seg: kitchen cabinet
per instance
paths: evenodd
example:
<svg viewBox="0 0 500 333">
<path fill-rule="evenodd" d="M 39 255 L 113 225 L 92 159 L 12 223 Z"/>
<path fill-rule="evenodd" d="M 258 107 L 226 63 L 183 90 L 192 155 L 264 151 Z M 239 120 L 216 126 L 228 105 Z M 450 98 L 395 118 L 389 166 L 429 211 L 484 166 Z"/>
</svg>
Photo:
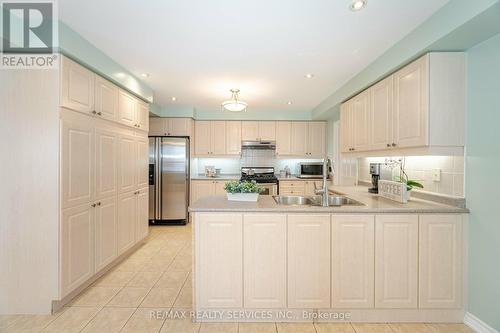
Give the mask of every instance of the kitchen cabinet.
<svg viewBox="0 0 500 333">
<path fill-rule="evenodd" d="M 301 180 L 280 180 L 279 183 L 279 194 L 282 195 L 305 195 L 305 182 Z"/>
<path fill-rule="evenodd" d="M 136 135 L 135 141 L 137 157 L 134 159 L 136 162 L 135 171 L 136 169 L 136 175 L 135 175 L 137 182 L 135 186 L 137 188 L 149 187 L 149 142 L 147 137 L 142 136 L 138 137 Z"/>
<path fill-rule="evenodd" d="M 308 138 L 308 122 L 291 122 L 291 148 L 290 155 L 303 156 L 307 156 L 309 151 Z"/>
<path fill-rule="evenodd" d="M 432 52 L 421 57 L 347 101 L 341 105 L 341 141 L 342 152 L 370 152 L 370 151 L 418 148 L 420 153 L 431 152 L 433 148 L 439 149 L 441 154 L 447 150 L 452 155 L 463 151 L 465 131 L 465 57 L 463 52 Z"/>
<path fill-rule="evenodd" d="M 297 309 L 316 308 L 330 308 L 330 214 L 288 214 L 288 278 L 288 307 Z"/>
<path fill-rule="evenodd" d="M 276 140 L 276 121 L 242 121 L 242 140 L 247 141 L 258 141 L 263 140 L 268 141 L 272 141 Z"/>
<path fill-rule="evenodd" d="M 149 232 L 149 188 L 145 187 L 137 191 L 136 197 L 137 215 L 135 228 L 136 226 L 135 234 L 137 243 L 147 237 Z"/>
<path fill-rule="evenodd" d="M 124 125 L 132 127 L 136 127 L 137 122 L 136 121 L 136 101 L 134 97 L 130 94 L 120 89 L 119 92 L 118 103 L 119 117 L 119 121 Z"/>
<path fill-rule="evenodd" d="M 326 122 L 308 122 L 308 141 L 307 139 L 308 150 L 306 155 L 309 155 L 309 157 L 323 158 L 326 153 Z"/>
<path fill-rule="evenodd" d="M 149 105 L 146 103 L 139 101 L 138 100 L 136 107 L 136 127 L 144 131 L 148 132 L 149 130 Z"/>
<path fill-rule="evenodd" d="M 94 73 L 66 57 L 62 57 L 61 84 L 61 106 L 80 112 L 91 114 L 94 109 Z"/>
<path fill-rule="evenodd" d="M 120 255 L 132 247 L 135 243 L 136 238 L 135 233 L 136 226 L 137 206 L 136 202 L 137 200 L 137 190 L 132 192 L 125 193 L 118 195 L 118 218 L 117 241 L 117 251 L 118 255 Z"/>
<path fill-rule="evenodd" d="M 195 121 L 195 156 L 202 156 L 225 155 L 226 151 L 226 121 Z"/>
<path fill-rule="evenodd" d="M 63 210 L 61 216 L 60 243 L 60 258 L 61 262 L 60 277 L 60 294 L 61 298 L 67 295 L 87 280 L 93 276 L 94 272 L 94 230 L 95 208 L 86 203 L 79 206 L 68 208 Z"/>
<path fill-rule="evenodd" d="M 149 136 L 192 136 L 192 130 L 193 120 L 190 118 L 173 118 L 153 117 L 149 117 Z"/>
<path fill-rule="evenodd" d="M 94 209 L 95 211 L 95 271 L 97 272 L 104 268 L 114 260 L 117 256 L 117 229 L 118 225 L 117 212 L 117 198 L 113 196 L 108 198 L 99 200 Z"/>
<path fill-rule="evenodd" d="M 287 265 L 286 260 L 287 246 L 286 239 L 287 219 L 285 214 L 245 214 L 243 222 L 244 229 L 243 232 L 243 243 L 244 287 L 244 308 L 282 308 L 286 307 L 286 282 L 287 274 L 286 269 Z"/>
<path fill-rule="evenodd" d="M 374 216 L 370 215 L 333 215 L 332 220 L 332 305 L 335 308 L 374 308 L 374 301 Z"/>
<path fill-rule="evenodd" d="M 319 181 L 307 180 L 308 181 L 304 181 L 304 195 L 309 196 L 311 196 L 316 195 L 315 190 L 316 189 L 321 189 L 323 185 L 323 181 Z"/>
<path fill-rule="evenodd" d="M 125 193 L 134 190 L 136 186 L 136 177 L 138 173 L 137 169 L 138 161 L 135 160 L 138 157 L 136 141 L 134 134 L 125 132 L 127 133 L 120 133 L 118 141 L 118 151 L 119 155 L 118 162 L 118 187 L 119 193 Z"/>
<path fill-rule="evenodd" d="M 462 216 L 453 214 L 441 215 L 428 214 L 430 215 L 420 215 L 419 228 L 420 226 L 419 241 L 419 307 L 427 309 L 446 308 L 460 308 L 463 306 L 462 301 L 463 279 L 463 249 Z"/>
<path fill-rule="evenodd" d="M 99 121 L 95 127 L 95 199 L 101 199 L 116 195 L 118 186 L 117 187 L 118 175 L 117 171 L 118 169 L 118 132 L 113 127 L 106 123 Z"/>
<path fill-rule="evenodd" d="M 286 121 L 277 121 L 276 124 L 276 156 L 283 155 L 291 155 L 292 149 L 292 135 L 291 137 L 292 129 L 292 122 Z"/>
<path fill-rule="evenodd" d="M 226 121 L 226 150 L 225 155 L 241 155 L 241 136 L 242 138 L 241 132 L 242 130 L 241 121 Z"/>
<path fill-rule="evenodd" d="M 323 122 L 294 122 L 278 121 L 276 124 L 276 156 L 302 156 L 312 158 L 320 158 L 324 157 L 326 150 L 326 124 Z"/>
<path fill-rule="evenodd" d="M 102 118 L 112 121 L 116 121 L 118 117 L 118 96 L 119 88 L 110 82 L 99 76 L 95 75 L 95 111 L 97 115 L 102 116 Z"/>
<path fill-rule="evenodd" d="M 82 114 L 68 110 L 66 110 L 60 115 L 61 144 L 61 205 L 63 209 L 83 204 L 89 202 L 94 199 L 94 161 L 95 157 L 94 134 L 94 127 L 92 118 Z"/>
<path fill-rule="evenodd" d="M 417 289 L 418 267 L 418 216 L 407 214 L 405 215 L 376 215 L 375 224 L 375 308 L 391 308 L 395 309 L 408 308 L 417 308 Z"/>
<path fill-rule="evenodd" d="M 191 204 L 203 197 L 217 195 L 225 195 L 226 193 L 224 187 L 227 181 L 217 180 L 219 181 L 211 180 L 191 180 Z"/>
<path fill-rule="evenodd" d="M 200 260 L 196 262 L 197 267 L 195 281 L 197 288 L 200 292 L 197 296 L 196 303 L 201 308 L 241 308 L 243 303 L 243 214 L 225 213 L 217 214 L 198 214 L 196 220 L 199 227 L 195 236 L 199 241 L 195 248 L 196 254 Z"/>
</svg>

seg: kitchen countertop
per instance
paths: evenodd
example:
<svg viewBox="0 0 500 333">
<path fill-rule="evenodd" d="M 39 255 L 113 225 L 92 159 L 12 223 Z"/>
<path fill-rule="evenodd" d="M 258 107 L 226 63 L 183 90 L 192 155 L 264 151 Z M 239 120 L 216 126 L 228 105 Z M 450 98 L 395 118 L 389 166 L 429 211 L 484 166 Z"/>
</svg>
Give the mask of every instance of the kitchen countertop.
<svg viewBox="0 0 500 333">
<path fill-rule="evenodd" d="M 214 177 L 208 177 L 203 174 L 199 174 L 197 175 L 193 175 L 191 176 L 191 180 L 239 180 L 241 176 L 241 174 L 221 174 L 220 176 Z"/>
<path fill-rule="evenodd" d="M 409 203 L 403 204 L 392 201 L 367 192 L 367 187 L 361 186 L 352 186 L 348 187 L 340 186 L 336 186 L 329 189 L 336 193 L 345 195 L 364 204 L 364 206 L 345 206 L 337 207 L 303 206 L 278 205 L 271 196 L 260 196 L 258 202 L 250 202 L 228 201 L 225 196 L 216 196 L 204 197 L 192 204 L 189 208 L 189 212 L 269 212 L 318 213 L 411 213 L 415 214 L 426 213 L 469 213 L 468 209 L 456 207 L 419 199 L 411 199 Z"/>
</svg>

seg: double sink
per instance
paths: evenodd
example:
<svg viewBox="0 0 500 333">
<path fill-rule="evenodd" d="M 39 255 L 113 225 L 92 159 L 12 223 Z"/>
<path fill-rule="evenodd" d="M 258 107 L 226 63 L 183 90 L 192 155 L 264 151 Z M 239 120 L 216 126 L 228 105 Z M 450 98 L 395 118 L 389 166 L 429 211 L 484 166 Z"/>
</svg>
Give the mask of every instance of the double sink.
<svg viewBox="0 0 500 333">
<path fill-rule="evenodd" d="M 301 206 L 322 206 L 322 196 L 273 196 L 273 198 L 278 205 Z M 328 199 L 328 206 L 364 206 L 364 204 L 360 202 L 343 195 L 331 195 Z"/>
</svg>

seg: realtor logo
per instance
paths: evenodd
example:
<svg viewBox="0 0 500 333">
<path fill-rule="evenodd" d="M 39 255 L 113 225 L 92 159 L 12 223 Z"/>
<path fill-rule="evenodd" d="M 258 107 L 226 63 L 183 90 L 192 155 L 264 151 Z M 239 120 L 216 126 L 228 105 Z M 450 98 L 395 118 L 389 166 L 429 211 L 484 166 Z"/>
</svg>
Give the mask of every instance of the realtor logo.
<svg viewBox="0 0 500 333">
<path fill-rule="evenodd" d="M 2 30 L 1 67 L 9 69 L 30 68 L 28 69 L 47 68 L 54 68 L 57 55 L 53 54 L 54 44 L 54 37 L 57 27 L 57 19 L 55 16 L 55 5 L 53 1 L 5 1 L 1 3 Z"/>
</svg>

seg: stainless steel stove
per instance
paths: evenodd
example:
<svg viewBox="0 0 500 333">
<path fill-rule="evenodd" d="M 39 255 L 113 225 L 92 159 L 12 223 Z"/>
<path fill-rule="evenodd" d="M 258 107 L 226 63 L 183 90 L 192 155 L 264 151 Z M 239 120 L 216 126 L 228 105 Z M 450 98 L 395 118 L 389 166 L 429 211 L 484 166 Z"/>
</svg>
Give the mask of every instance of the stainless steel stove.
<svg viewBox="0 0 500 333">
<path fill-rule="evenodd" d="M 260 195 L 277 195 L 278 191 L 278 180 L 275 175 L 273 167 L 241 167 L 241 181 L 256 181 L 263 190 Z"/>
</svg>

